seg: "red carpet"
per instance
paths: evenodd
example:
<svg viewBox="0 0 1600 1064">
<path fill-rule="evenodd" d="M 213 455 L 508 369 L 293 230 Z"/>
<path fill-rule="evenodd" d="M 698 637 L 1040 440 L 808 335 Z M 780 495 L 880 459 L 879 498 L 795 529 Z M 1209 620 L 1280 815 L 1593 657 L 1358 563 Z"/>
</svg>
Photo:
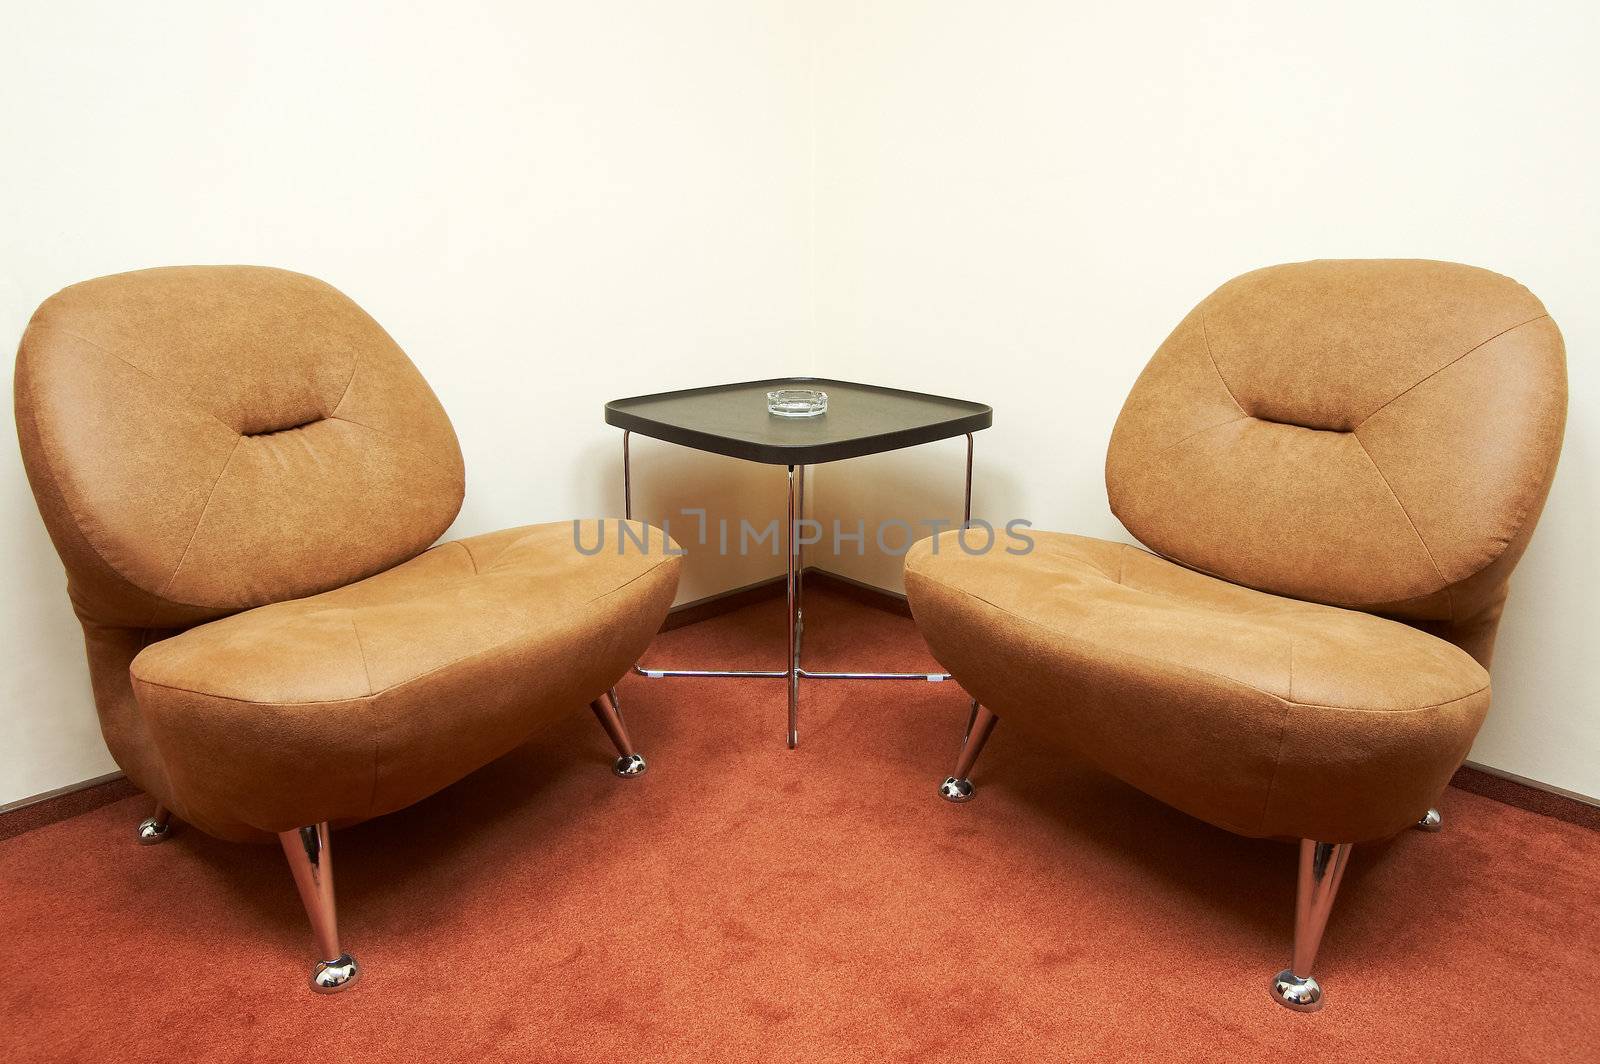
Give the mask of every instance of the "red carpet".
<svg viewBox="0 0 1600 1064">
<path fill-rule="evenodd" d="M 583 706 L 524 748 L 422 805 L 337 834 L 333 845 L 343 938 L 365 967 L 362 983 L 345 995 L 318 998 L 305 988 L 312 938 L 279 850 L 218 843 L 182 827 L 161 847 L 132 843 L 145 800 L 128 799 L 0 843 L 0 1056 L 7 1060 L 1079 1060 L 1600 1060 L 1600 997 L 1592 988 L 1600 941 L 1600 833 L 1452 789 L 1442 800 L 1446 831 L 1357 848 L 1318 965 L 1329 1006 L 1318 1015 L 1294 1015 L 1271 1002 L 1266 985 L 1290 957 L 1295 850 L 1283 844 L 1239 839 L 1183 816 L 1001 726 L 977 768 L 978 800 L 952 807 L 934 794 L 954 757 L 968 705 L 956 684 L 811 682 L 803 688 L 800 749 L 785 750 L 783 682 L 628 679 L 621 689 L 629 726 L 652 768 L 636 782 L 611 777 L 606 737 Z M 909 622 L 817 591 L 809 597 L 807 659 L 814 667 L 933 667 Z M 691 665 L 780 664 L 782 604 L 774 601 L 659 637 L 647 660 Z"/>
</svg>

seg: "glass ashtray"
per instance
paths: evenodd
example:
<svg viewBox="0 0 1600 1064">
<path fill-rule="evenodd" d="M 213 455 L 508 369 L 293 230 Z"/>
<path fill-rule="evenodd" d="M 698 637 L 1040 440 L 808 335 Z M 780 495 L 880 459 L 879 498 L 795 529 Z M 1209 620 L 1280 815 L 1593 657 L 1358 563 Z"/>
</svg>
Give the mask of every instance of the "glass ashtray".
<svg viewBox="0 0 1600 1064">
<path fill-rule="evenodd" d="M 813 389 L 796 389 L 774 390 L 767 393 L 767 406 L 769 413 L 783 417 L 797 418 L 818 416 L 826 412 L 829 398 L 825 392 Z"/>
</svg>

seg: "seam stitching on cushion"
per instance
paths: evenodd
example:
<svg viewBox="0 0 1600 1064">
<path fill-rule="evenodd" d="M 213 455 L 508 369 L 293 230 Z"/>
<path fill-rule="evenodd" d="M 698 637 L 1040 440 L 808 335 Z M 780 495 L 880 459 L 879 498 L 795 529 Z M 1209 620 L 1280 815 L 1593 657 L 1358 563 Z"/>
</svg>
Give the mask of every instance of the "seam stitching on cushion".
<svg viewBox="0 0 1600 1064">
<path fill-rule="evenodd" d="M 1280 726 L 1280 734 L 1274 757 L 1273 773 L 1266 793 L 1257 827 L 1258 832 L 1265 827 L 1281 772 L 1283 750 L 1286 744 L 1289 720 L 1294 703 L 1284 703 Z M 1291 695 L 1292 693 L 1292 654 L 1293 642 L 1291 639 Z"/>
<path fill-rule="evenodd" d="M 1403 710 L 1377 710 L 1338 706 L 1310 702 L 1279 699 L 1290 707 L 1328 710 L 1358 713 L 1377 713 L 1382 715 L 1415 713 L 1440 709 L 1473 698 L 1490 690 L 1490 685 L 1486 683 L 1479 688 L 1465 694 L 1436 703 Z"/>
<path fill-rule="evenodd" d="M 456 473 L 455 467 L 442 461 L 430 451 L 422 447 L 414 441 L 399 437 L 368 424 L 341 415 L 331 414 L 324 420 L 335 420 L 360 427 L 381 437 L 411 448 L 415 454 L 452 475 Z"/>
<path fill-rule="evenodd" d="M 370 670 L 370 666 L 367 659 L 356 619 L 357 611 L 352 608 L 349 618 L 355 638 L 359 657 L 367 680 L 368 692 L 368 697 L 372 696 L 375 692 Z"/>
<path fill-rule="evenodd" d="M 157 597 L 167 599 L 168 595 L 191 551 L 215 494 L 231 464 L 233 458 L 242 445 L 245 437 L 240 435 L 207 495 L 198 518 L 183 552 L 171 575 Z"/>
<path fill-rule="evenodd" d="M 362 353 L 358 350 L 354 356 L 350 376 L 338 400 L 330 410 L 328 417 L 334 416 L 347 398 L 362 362 Z"/>
<path fill-rule="evenodd" d="M 1369 413 L 1349 431 L 1353 432 L 1359 430 L 1366 422 L 1393 403 L 1463 359 L 1495 340 L 1511 332 L 1540 320 L 1549 318 L 1548 311 L 1507 328 L 1489 337 L 1426 375 L 1391 398 Z"/>
<path fill-rule="evenodd" d="M 374 698 L 374 686 L 371 676 L 370 668 L 356 620 L 356 610 L 352 609 L 349 617 L 355 638 L 359 656 L 367 679 L 368 691 L 367 700 Z M 372 758 L 371 783 L 366 815 L 370 817 L 376 804 L 376 795 L 378 787 L 378 773 L 380 742 L 376 734 L 372 741 Z"/>
<path fill-rule="evenodd" d="M 371 700 L 388 692 L 423 679 L 477 657 L 495 652 L 510 644 L 507 640 L 451 660 L 426 671 L 404 679 L 367 695 L 318 700 L 266 701 L 239 698 L 229 695 L 183 687 L 138 677 L 133 677 L 137 682 L 147 686 L 223 700 L 245 705 L 289 708 Z M 620 585 L 586 601 L 583 606 L 591 606 L 650 575 L 667 563 L 663 560 Z"/>
<path fill-rule="evenodd" d="M 1221 428 L 1244 421 L 1257 420 L 1247 413 L 1240 416 L 1206 426 L 1189 433 L 1175 441 L 1161 446 L 1156 450 L 1136 461 L 1127 475 L 1131 477 L 1143 477 L 1163 457 L 1183 444 Z"/>
<path fill-rule="evenodd" d="M 1208 577 L 1231 588 L 1255 593 L 1270 599 L 1279 612 L 1315 612 L 1321 609 L 1333 609 L 1358 614 L 1378 620 L 1410 627 L 1403 622 L 1377 615 L 1365 609 L 1296 598 L 1242 584 L 1206 570 L 1196 568 L 1131 544 L 1122 544 L 1126 548 L 1123 557 L 1130 551 L 1168 562 L 1176 567 Z M 1125 582 L 1125 573 L 1120 569 L 1118 583 L 1141 594 L 1178 603 L 1194 601 L 1186 596 L 1152 587 L 1132 585 Z M 1229 616 L 1237 615 L 1237 611 L 1229 610 Z M 1087 564 L 1094 564 L 1084 559 L 1077 558 Z M 1105 572 L 1095 564 L 1096 571 Z"/>
<path fill-rule="evenodd" d="M 466 544 L 465 540 L 453 541 L 462 548 L 468 559 L 474 575 L 481 575 L 481 570 L 478 565 L 476 558 L 471 550 Z"/>
<path fill-rule="evenodd" d="M 1217 429 L 1249 420 L 1259 420 L 1246 413 L 1241 416 L 1206 426 L 1188 434 L 1173 442 L 1163 446 L 1155 452 L 1142 464 L 1146 467 L 1172 450 L 1183 444 Z"/>
<path fill-rule="evenodd" d="M 1325 599 L 1301 598 L 1284 592 L 1272 590 L 1248 583 L 1241 579 L 1226 576 L 1192 562 L 1174 558 L 1154 548 L 1149 548 L 1149 554 L 1187 570 L 1210 577 L 1220 582 L 1258 592 L 1284 602 L 1315 606 L 1325 606 L 1373 616 L 1386 620 L 1395 619 L 1381 616 L 1376 612 L 1392 604 L 1387 601 L 1364 603 Z"/>
<path fill-rule="evenodd" d="M 1083 647 L 1110 651 L 1142 662 L 1213 677 L 1233 686 L 1274 699 L 1286 705 L 1322 709 L 1341 712 L 1376 713 L 1387 715 L 1431 711 L 1475 696 L 1490 688 L 1487 683 L 1474 691 L 1436 703 L 1400 710 L 1377 710 L 1294 701 L 1233 677 L 1195 666 L 1165 661 L 1134 653 L 1119 647 L 1108 647 L 1074 636 L 1057 628 L 1024 616 L 968 590 L 941 583 L 945 587 L 1017 620 L 1025 625 L 1073 642 Z"/>
<path fill-rule="evenodd" d="M 1289 637 L 1288 658 L 1288 683 L 1287 687 L 1289 699 L 1292 701 L 1294 697 L 1294 659 L 1295 641 L 1291 633 Z"/>
<path fill-rule="evenodd" d="M 1398 505 L 1417 538 L 1430 564 L 1441 582 L 1441 590 L 1445 596 L 1447 610 L 1453 619 L 1455 614 L 1451 584 L 1445 577 L 1411 514 L 1376 461 L 1357 434 L 1351 433 L 1352 437 Z"/>
<path fill-rule="evenodd" d="M 56 331 L 77 340 L 118 361 L 158 384 L 171 388 L 189 405 L 198 412 L 215 421 L 231 432 L 240 434 L 238 429 L 224 421 L 194 398 L 191 391 L 178 391 L 172 382 L 164 379 L 131 361 L 126 356 L 72 330 L 59 325 L 46 325 L 44 328 Z"/>
<path fill-rule="evenodd" d="M 591 598 L 585 605 L 592 605 L 600 600 L 628 587 L 654 572 L 663 565 L 668 564 L 665 559 L 650 568 L 639 573 L 623 583 L 601 595 Z M 669 555 L 668 558 L 682 557 L 680 555 Z"/>
<path fill-rule="evenodd" d="M 1214 355 L 1210 341 L 1206 315 L 1203 309 L 1199 315 L 1200 324 L 1202 329 L 1202 337 L 1208 358 L 1220 382 L 1234 404 L 1245 417 L 1251 417 L 1250 413 L 1242 405 L 1237 398 L 1226 380 Z"/>
</svg>

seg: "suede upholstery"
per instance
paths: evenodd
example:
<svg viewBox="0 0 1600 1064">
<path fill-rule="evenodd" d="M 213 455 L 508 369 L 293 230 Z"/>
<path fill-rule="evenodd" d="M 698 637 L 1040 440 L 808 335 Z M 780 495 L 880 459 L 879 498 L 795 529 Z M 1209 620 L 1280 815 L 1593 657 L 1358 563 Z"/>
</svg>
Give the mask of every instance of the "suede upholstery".
<svg viewBox="0 0 1600 1064">
<path fill-rule="evenodd" d="M 463 499 L 464 465 L 449 418 L 414 366 L 381 327 L 341 293 L 312 277 L 261 267 L 179 267 L 120 274 L 73 286 L 46 300 L 31 320 L 16 357 L 15 410 L 24 463 L 45 523 L 67 570 L 68 592 L 84 629 L 95 697 L 108 747 L 132 780 L 183 819 L 223 838 L 258 839 L 321 820 L 354 821 L 415 802 L 512 748 L 554 714 L 580 707 L 616 682 L 648 643 L 675 593 L 679 559 L 661 552 L 580 555 L 569 523 L 508 530 L 427 549 L 453 521 Z"/>
<path fill-rule="evenodd" d="M 1164 556 L 1220 578 L 1274 593 L 1425 622 L 1488 664 L 1508 575 L 1528 543 L 1554 475 L 1567 409 L 1562 336 L 1540 302 L 1523 286 L 1496 273 L 1458 264 L 1409 260 L 1310 261 L 1253 271 L 1225 284 L 1192 311 L 1165 342 L 1134 386 L 1113 431 L 1105 473 L 1112 510 L 1135 537 Z"/>
<path fill-rule="evenodd" d="M 1112 510 L 1159 557 L 1128 545 L 1040 532 L 1031 554 L 965 554 L 953 533 L 915 545 L 905 563 L 912 611 L 938 659 L 968 691 L 1002 718 L 1075 745 L 1107 771 L 1182 810 L 1237 833 L 1353 843 L 1408 827 L 1431 805 L 1467 752 L 1489 706 L 1489 661 L 1509 573 L 1527 545 L 1554 474 L 1566 412 L 1564 353 L 1559 333 L 1539 302 L 1515 281 L 1450 262 L 1365 260 L 1309 262 L 1258 270 L 1225 284 L 1184 319 L 1141 374 L 1114 428 L 1106 465 Z"/>
<path fill-rule="evenodd" d="M 1221 827 L 1250 836 L 1375 837 L 1413 820 L 1437 797 L 1463 758 L 1489 706 L 1486 670 L 1459 648 L 1398 622 L 1358 612 L 1274 596 L 1215 580 L 1128 545 L 1063 534 L 1036 533 L 1031 555 L 966 555 L 953 531 L 914 547 L 907 560 L 907 584 L 918 622 L 936 655 L 970 693 L 1009 724 L 1067 739 L 1084 754 L 1143 791 Z"/>
</svg>

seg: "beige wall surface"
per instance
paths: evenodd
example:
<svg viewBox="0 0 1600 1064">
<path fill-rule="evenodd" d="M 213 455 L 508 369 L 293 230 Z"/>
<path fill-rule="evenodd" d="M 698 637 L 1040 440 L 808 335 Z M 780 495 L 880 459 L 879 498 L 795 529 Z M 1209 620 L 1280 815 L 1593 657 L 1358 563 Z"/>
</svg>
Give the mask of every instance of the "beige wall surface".
<svg viewBox="0 0 1600 1064">
<path fill-rule="evenodd" d="M 1589 187 L 1599 162 L 1600 90 L 1591 60 L 1600 27 L 1588 5 L 1387 4 L 1312 5 L 794 0 L 603 0 L 593 3 L 147 5 L 71 0 L 11 11 L 0 52 L 8 226 L 0 227 L 0 338 L 8 349 L 41 299 L 74 280 L 153 264 L 247 261 L 299 268 L 340 286 L 385 324 L 430 380 L 457 424 L 468 466 L 468 500 L 450 536 L 537 521 L 621 512 L 620 435 L 600 422 L 605 399 L 700 383 L 812 372 L 979 399 L 996 407 L 995 427 L 977 436 L 976 516 L 1125 539 L 1106 506 L 1101 467 L 1110 426 L 1135 375 L 1183 313 L 1225 278 L 1260 265 L 1322 256 L 1426 256 L 1481 264 L 1519 278 L 1543 298 L 1568 338 L 1573 403 L 1563 463 L 1543 524 L 1516 579 L 1495 670 L 1496 701 L 1473 760 L 1569 790 L 1600 797 L 1600 677 L 1587 668 L 1600 583 L 1588 549 L 1600 486 L 1595 480 L 1600 219 Z M 13 447 L 0 449 L 1 541 L 12 563 L 1 653 L 0 804 L 111 770 L 94 721 L 78 630 Z M 816 470 L 814 513 L 849 523 L 959 515 L 963 443 L 951 441 Z M 782 510 L 782 473 L 635 438 L 635 512 L 659 521 L 687 504 L 759 522 Z M 772 556 L 726 559 L 692 552 L 681 601 L 779 572 Z M 870 545 L 862 556 L 812 547 L 809 561 L 897 589 L 901 562 Z"/>
<path fill-rule="evenodd" d="M 175 263 L 254 262 L 316 274 L 341 288 L 385 325 L 430 381 L 456 424 L 468 469 L 467 500 L 450 537 L 525 523 L 621 513 L 620 433 L 602 424 L 601 407 L 610 398 L 696 383 L 805 371 L 808 352 L 809 40 L 802 8 L 779 2 L 608 0 L 590 3 L 138 4 L 69 1 L 8 7 L 0 45 L 0 203 L 0 340 L 9 356 L 36 304 L 67 283 L 122 270 Z M 0 448 L 0 543 L 8 560 L 7 603 L 0 620 L 0 804 L 112 771 L 92 710 L 80 635 L 13 443 Z M 678 502 L 739 507 L 766 492 L 781 513 L 781 474 L 643 441 L 637 448 L 637 508 L 648 517 Z M 693 558 L 681 592 L 691 598 L 781 572 L 781 558 L 726 562 L 703 554 Z"/>
<path fill-rule="evenodd" d="M 1543 521 L 1514 580 L 1496 661 L 1494 707 L 1471 757 L 1481 764 L 1600 798 L 1600 673 L 1593 668 L 1600 569 L 1594 561 L 1600 330 L 1600 217 L 1593 194 L 1600 159 L 1600 87 L 1594 60 L 1600 25 L 1594 4 L 1407 4 L 1081 4 L 886 1 L 834 5 L 819 23 L 817 126 L 817 372 L 974 398 L 995 407 L 995 427 L 977 436 L 975 515 L 997 522 L 1022 516 L 1045 528 L 1127 539 L 1106 505 L 1102 469 L 1109 431 L 1131 382 L 1179 318 L 1223 280 L 1261 265 L 1323 257 L 1427 257 L 1478 264 L 1518 278 L 1543 299 L 1568 340 L 1571 404 L 1564 458 Z M 947 516 L 959 509 L 961 444 L 951 443 L 829 467 L 817 480 L 823 519 Z M 900 560 L 870 551 L 818 562 L 884 587 L 899 588 Z"/>
</svg>

